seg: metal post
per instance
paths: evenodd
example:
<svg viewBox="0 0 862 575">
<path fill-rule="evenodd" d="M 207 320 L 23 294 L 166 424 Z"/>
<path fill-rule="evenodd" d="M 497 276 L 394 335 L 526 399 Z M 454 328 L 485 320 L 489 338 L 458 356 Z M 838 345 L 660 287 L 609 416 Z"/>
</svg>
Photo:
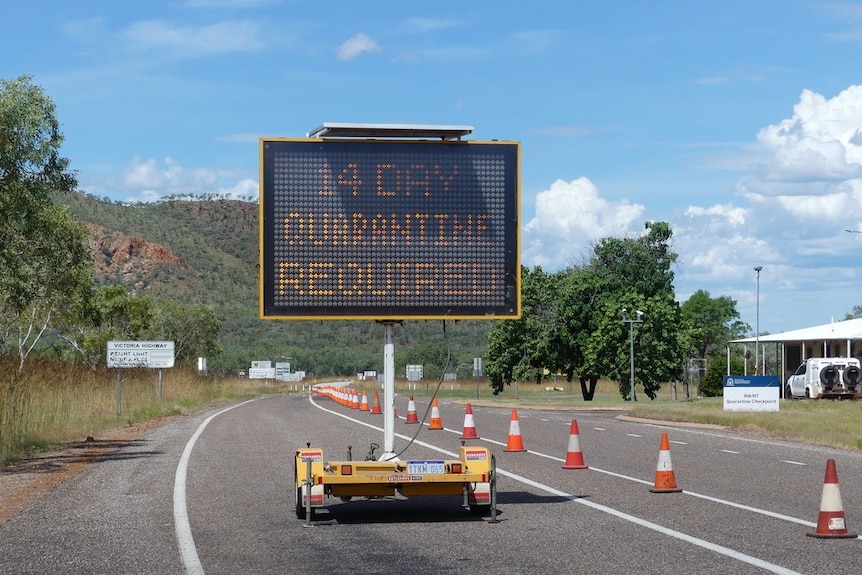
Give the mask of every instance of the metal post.
<svg viewBox="0 0 862 575">
<path fill-rule="evenodd" d="M 756 340 L 755 347 L 755 375 L 762 374 L 760 373 L 759 336 L 760 329 L 759 328 L 759 293 L 760 273 L 763 269 L 762 266 L 753 267 L 756 272 L 756 332 L 755 336 Z"/>
<path fill-rule="evenodd" d="M 311 526 L 311 521 L 313 513 L 312 502 L 312 490 L 314 485 L 312 475 L 312 458 L 305 458 L 302 460 L 306 462 L 306 478 L 304 482 L 307 492 L 307 497 L 305 505 L 306 513 L 306 519 L 305 526 L 307 527 Z M 302 492 L 300 489 L 300 495 Z"/>
<path fill-rule="evenodd" d="M 643 312 L 639 310 L 636 311 L 637 319 L 630 319 L 627 314 L 627 309 L 622 309 L 622 321 L 629 324 L 630 332 L 630 385 L 631 401 L 637 401 L 635 386 L 634 354 L 633 335 L 633 323 L 643 323 Z"/>
<path fill-rule="evenodd" d="M 390 460 L 395 459 L 394 444 L 394 322 L 385 322 L 384 369 L 384 448 L 380 458 L 381 461 Z"/>
<path fill-rule="evenodd" d="M 634 361 L 633 333 L 633 322 L 629 322 L 630 330 L 630 390 L 632 401 L 637 401 L 636 395 L 635 384 Z"/>
</svg>

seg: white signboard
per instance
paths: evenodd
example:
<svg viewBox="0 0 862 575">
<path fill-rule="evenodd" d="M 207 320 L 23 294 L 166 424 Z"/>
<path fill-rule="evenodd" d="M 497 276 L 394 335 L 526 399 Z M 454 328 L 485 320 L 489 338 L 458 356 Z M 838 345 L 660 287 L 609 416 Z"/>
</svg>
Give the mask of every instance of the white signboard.
<svg viewBox="0 0 862 575">
<path fill-rule="evenodd" d="M 248 374 L 249 379 L 275 379 L 276 375 L 276 368 L 272 367 L 262 368 L 253 367 L 249 369 Z"/>
<path fill-rule="evenodd" d="M 282 381 L 291 381 L 287 378 L 290 374 L 291 363 L 287 362 L 275 362 L 275 379 Z"/>
<path fill-rule="evenodd" d="M 776 376 L 725 376 L 723 391 L 724 411 L 779 411 L 780 381 Z"/>
<path fill-rule="evenodd" d="M 173 368 L 175 359 L 173 341 L 108 341 L 106 354 L 107 358 L 107 368 L 134 368 L 138 367 L 153 368 Z"/>
<path fill-rule="evenodd" d="M 423 379 L 423 365 L 419 364 L 407 364 L 405 369 L 406 373 L 406 377 L 408 381 L 419 381 Z"/>
</svg>

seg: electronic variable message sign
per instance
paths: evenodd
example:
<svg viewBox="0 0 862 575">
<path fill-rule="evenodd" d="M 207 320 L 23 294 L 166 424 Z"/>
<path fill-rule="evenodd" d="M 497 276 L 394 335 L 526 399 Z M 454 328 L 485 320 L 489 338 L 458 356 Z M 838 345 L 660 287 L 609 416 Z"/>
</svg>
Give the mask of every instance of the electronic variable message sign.
<svg viewBox="0 0 862 575">
<path fill-rule="evenodd" d="M 340 139 L 261 139 L 260 144 L 260 316 L 265 319 L 441 319 L 514 318 L 520 316 L 519 207 L 519 143 L 512 142 Z"/>
</svg>

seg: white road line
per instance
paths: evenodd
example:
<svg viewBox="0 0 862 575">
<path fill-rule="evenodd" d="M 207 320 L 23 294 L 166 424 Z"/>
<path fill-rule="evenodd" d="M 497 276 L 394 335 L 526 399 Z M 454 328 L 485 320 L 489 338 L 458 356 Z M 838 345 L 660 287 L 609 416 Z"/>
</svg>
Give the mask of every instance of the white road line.
<svg viewBox="0 0 862 575">
<path fill-rule="evenodd" d="M 214 418 L 224 413 L 254 400 L 250 400 L 222 410 L 212 415 L 202 422 L 187 443 L 181 457 L 176 470 L 173 497 L 173 505 L 176 536 L 183 564 L 188 575 L 203 575 L 204 571 L 199 559 L 189 523 L 186 496 L 186 481 L 188 469 L 188 463 L 195 444 L 205 428 Z"/>
<path fill-rule="evenodd" d="M 643 437 L 642 435 L 630 433 L 625 434 L 630 437 L 634 437 L 639 438 Z"/>
<path fill-rule="evenodd" d="M 790 460 L 782 460 L 781 462 L 793 465 L 802 466 L 807 466 L 807 464 L 803 462 L 799 462 Z"/>
<path fill-rule="evenodd" d="M 687 444 L 689 443 L 676 440 L 669 440 L 669 442 L 673 444 L 684 445 L 689 445 Z"/>
<path fill-rule="evenodd" d="M 563 492 L 521 476 L 497 469 L 497 473 L 506 476 L 554 495 L 566 497 L 575 502 L 663 534 L 689 543 L 719 554 L 724 555 L 780 575 L 802 575 L 797 572 L 752 556 L 745 554 L 724 546 L 713 543 L 657 524 L 640 518 L 610 507 L 593 502 L 587 499 Z"/>
<path fill-rule="evenodd" d="M 497 473 L 550 494 L 568 498 L 572 501 L 666 535 L 689 543 L 719 554 L 727 556 L 779 575 L 802 575 L 797 572 L 723 546 L 657 524 L 572 494 L 564 492 L 522 476 L 497 468 Z M 323 407 L 310 398 L 310 402 L 319 409 L 367 427 L 383 431 L 380 427 L 359 420 L 339 412 Z M 683 492 L 716 502 L 728 504 L 732 506 L 763 513 L 775 517 L 783 516 L 705 496 L 700 496 L 690 492 Z M 452 457 L 457 457 L 457 454 L 418 440 L 413 440 L 414 443 Z M 590 467 L 590 469 L 619 477 L 641 482 L 643 481 Z M 560 461 L 564 460 L 536 452 L 528 451 L 534 454 Z M 396 433 L 395 435 L 403 439 L 412 438 Z M 492 443 L 501 444 L 500 442 L 493 441 Z M 452 430 L 447 431 L 459 433 Z"/>
<path fill-rule="evenodd" d="M 721 452 L 732 454 L 739 454 L 740 452 L 732 450 L 724 449 L 720 449 Z"/>
<path fill-rule="evenodd" d="M 606 428 L 598 427 L 594 427 L 593 429 L 595 430 L 602 431 L 606 431 Z"/>
</svg>

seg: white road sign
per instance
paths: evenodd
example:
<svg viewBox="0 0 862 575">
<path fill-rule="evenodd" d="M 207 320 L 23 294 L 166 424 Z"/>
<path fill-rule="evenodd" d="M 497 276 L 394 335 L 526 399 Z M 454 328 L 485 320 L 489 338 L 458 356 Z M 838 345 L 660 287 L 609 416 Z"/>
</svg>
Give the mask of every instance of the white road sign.
<svg viewBox="0 0 862 575">
<path fill-rule="evenodd" d="M 257 367 L 253 367 L 248 370 L 248 375 L 249 379 L 276 379 L 276 368 L 271 367 L 263 368 Z"/>
<path fill-rule="evenodd" d="M 154 368 L 173 368 L 175 359 L 173 341 L 108 341 L 107 346 L 107 368 L 133 368 L 137 367 Z"/>
</svg>

